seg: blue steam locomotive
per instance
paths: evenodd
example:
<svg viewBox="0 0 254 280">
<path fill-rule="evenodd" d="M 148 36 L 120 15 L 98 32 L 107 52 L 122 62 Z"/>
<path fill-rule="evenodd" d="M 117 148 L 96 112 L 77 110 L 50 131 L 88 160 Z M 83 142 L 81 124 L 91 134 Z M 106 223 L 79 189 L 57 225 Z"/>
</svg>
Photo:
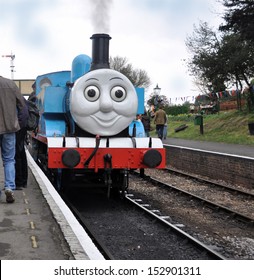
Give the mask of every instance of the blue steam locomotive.
<svg viewBox="0 0 254 280">
<path fill-rule="evenodd" d="M 135 88 L 128 78 L 116 70 L 109 69 L 109 42 L 111 38 L 108 34 L 94 34 L 92 38 L 92 59 L 86 55 L 79 55 L 73 60 L 71 71 L 64 71 L 45 74 L 36 78 L 36 90 L 37 104 L 40 111 L 40 119 L 37 133 L 31 133 L 29 149 L 34 158 L 47 174 L 57 189 L 61 190 L 67 186 L 74 185 L 75 181 L 81 178 L 85 185 L 106 186 L 108 195 L 113 189 L 125 195 L 128 185 L 129 170 L 151 168 L 165 168 L 165 151 L 159 138 L 144 137 L 142 123 L 135 120 L 137 114 L 142 114 L 144 109 L 144 88 Z"/>
</svg>

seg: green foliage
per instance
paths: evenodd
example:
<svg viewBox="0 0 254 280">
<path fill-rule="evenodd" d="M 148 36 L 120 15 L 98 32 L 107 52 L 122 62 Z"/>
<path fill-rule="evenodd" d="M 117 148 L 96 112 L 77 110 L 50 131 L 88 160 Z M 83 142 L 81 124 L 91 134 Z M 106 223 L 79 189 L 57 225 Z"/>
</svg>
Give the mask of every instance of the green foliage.
<svg viewBox="0 0 254 280">
<path fill-rule="evenodd" d="M 217 34 L 205 23 L 201 22 L 199 27 L 195 27 L 193 35 L 187 38 L 186 43 L 187 48 L 192 52 L 192 56 L 188 64 L 191 74 L 201 81 L 206 87 L 207 92 L 214 92 L 225 91 L 227 83 L 236 83 L 242 91 L 242 81 L 245 81 L 249 86 L 249 77 L 254 76 L 254 45 L 242 40 L 239 34 L 229 34 L 227 33 Z"/>
<path fill-rule="evenodd" d="M 191 74 L 202 84 L 206 91 L 206 93 L 212 91 L 216 92 L 225 90 L 226 87 L 224 83 L 228 81 L 227 74 L 224 70 L 223 65 L 224 61 L 221 58 L 219 52 L 221 45 L 220 39 L 217 33 L 211 28 L 210 28 L 206 22 L 200 22 L 199 26 L 194 26 L 194 31 L 192 35 L 187 37 L 186 41 L 186 45 L 188 49 L 192 55 L 188 62 L 188 67 Z"/>
<path fill-rule="evenodd" d="M 254 123 L 254 114 L 251 114 L 248 119 L 248 123 Z"/>
<path fill-rule="evenodd" d="M 165 107 L 164 109 L 167 114 L 169 115 L 176 116 L 181 114 L 185 114 L 189 112 L 189 104 L 185 103 L 187 104 L 180 105 L 176 105 L 170 106 L 170 105 Z"/>
<path fill-rule="evenodd" d="M 166 96 L 164 95 L 160 95 L 158 96 L 152 93 L 149 97 L 149 98 L 147 102 L 148 107 L 149 106 L 154 105 L 156 108 L 157 109 L 159 105 L 160 104 L 161 104 L 165 107 L 169 106 L 169 102 Z"/>
<path fill-rule="evenodd" d="M 254 44 L 254 1 L 250 0 L 222 0 L 223 5 L 226 9 L 223 19 L 225 20 L 225 24 L 220 26 L 220 30 L 225 31 L 229 31 L 240 35 L 243 40 L 246 40 L 250 42 L 248 43 Z"/>
<path fill-rule="evenodd" d="M 188 62 L 188 67 L 190 72 L 195 78 L 195 83 L 199 89 L 203 89 L 201 93 L 215 92 L 224 91 L 227 87 L 233 83 L 241 90 L 243 89 L 243 81 L 250 87 L 250 80 L 254 75 L 254 0 L 220 0 L 225 8 L 225 12 L 222 17 L 225 21 L 225 25 L 221 25 L 219 29 L 215 31 L 205 22 L 200 22 L 199 26 L 194 26 L 194 31 L 192 35 L 187 37 L 186 42 L 186 46 L 192 55 Z M 251 106 L 254 107 L 254 88 L 250 94 Z"/>
</svg>

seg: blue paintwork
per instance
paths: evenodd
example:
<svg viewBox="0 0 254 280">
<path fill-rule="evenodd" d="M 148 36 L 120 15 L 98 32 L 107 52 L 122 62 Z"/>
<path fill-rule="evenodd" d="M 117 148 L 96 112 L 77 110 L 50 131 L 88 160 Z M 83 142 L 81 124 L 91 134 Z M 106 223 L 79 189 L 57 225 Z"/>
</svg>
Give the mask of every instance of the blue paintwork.
<svg viewBox="0 0 254 280">
<path fill-rule="evenodd" d="M 75 81 L 86 73 L 90 70 L 91 60 L 91 59 L 89 56 L 82 54 L 75 57 L 72 63 L 71 81 L 71 82 L 75 82 Z"/>
<path fill-rule="evenodd" d="M 71 72 L 69 71 L 61 71 L 59 72 L 55 72 L 42 75 L 38 76 L 36 79 L 36 94 L 38 94 L 41 92 L 44 87 L 43 85 L 45 85 L 50 86 L 48 85 L 59 87 L 64 87 L 66 86 L 66 82 L 70 82 L 71 80 Z"/>
<path fill-rule="evenodd" d="M 129 126 L 129 135 L 132 136 L 133 136 L 133 129 L 135 124 L 136 128 L 136 136 L 134 137 L 146 137 L 145 134 L 144 126 L 143 125 L 141 121 L 139 120 L 134 120 Z"/>
<path fill-rule="evenodd" d="M 144 88 L 135 88 L 137 93 L 138 99 L 138 107 L 137 114 L 144 114 L 144 94 L 145 96 L 144 92 Z"/>
<path fill-rule="evenodd" d="M 69 89 L 66 85 L 66 82 L 70 82 L 70 71 L 63 71 L 59 72 L 50 73 L 37 77 L 36 81 L 37 103 L 40 110 L 41 116 L 39 126 L 39 132 L 40 134 L 48 137 L 53 136 L 60 136 L 65 135 L 66 131 L 65 116 L 66 109 L 65 108 L 65 97 Z"/>
</svg>

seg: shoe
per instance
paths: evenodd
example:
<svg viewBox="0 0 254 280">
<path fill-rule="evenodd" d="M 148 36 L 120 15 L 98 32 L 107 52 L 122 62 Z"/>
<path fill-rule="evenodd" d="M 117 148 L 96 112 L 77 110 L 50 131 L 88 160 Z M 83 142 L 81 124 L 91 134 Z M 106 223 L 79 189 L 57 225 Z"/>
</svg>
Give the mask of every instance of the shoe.
<svg viewBox="0 0 254 280">
<path fill-rule="evenodd" d="M 15 200 L 13 191 L 9 189 L 6 189 L 5 192 L 6 198 L 6 202 L 9 203 L 13 203 Z"/>
<path fill-rule="evenodd" d="M 23 187 L 21 186 L 16 186 L 15 190 L 23 190 Z"/>
</svg>

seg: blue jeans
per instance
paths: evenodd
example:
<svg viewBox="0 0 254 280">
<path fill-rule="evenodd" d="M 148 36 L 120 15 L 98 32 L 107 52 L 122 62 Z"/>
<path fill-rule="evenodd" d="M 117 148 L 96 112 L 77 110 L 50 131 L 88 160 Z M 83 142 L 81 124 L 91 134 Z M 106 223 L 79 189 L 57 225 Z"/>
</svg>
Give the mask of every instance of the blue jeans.
<svg viewBox="0 0 254 280">
<path fill-rule="evenodd" d="M 5 185 L 5 189 L 8 189 L 15 190 L 15 148 L 16 138 L 15 133 L 7 133 L 5 134 L 1 134 L 0 137 L 0 144 L 2 159 L 4 168 L 5 182 L 4 180 Z"/>
<path fill-rule="evenodd" d="M 156 125 L 156 130 L 159 138 L 162 140 L 163 136 L 164 125 Z"/>
</svg>

